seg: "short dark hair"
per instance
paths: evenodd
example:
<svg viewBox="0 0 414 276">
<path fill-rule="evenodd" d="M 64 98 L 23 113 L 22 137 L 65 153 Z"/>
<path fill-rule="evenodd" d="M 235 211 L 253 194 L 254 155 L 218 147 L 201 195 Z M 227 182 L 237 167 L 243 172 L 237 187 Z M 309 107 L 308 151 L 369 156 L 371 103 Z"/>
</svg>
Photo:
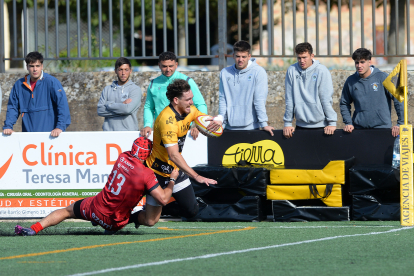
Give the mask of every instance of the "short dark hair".
<svg viewBox="0 0 414 276">
<path fill-rule="evenodd" d="M 372 56 L 372 55 L 371 51 L 365 48 L 359 48 L 353 53 L 352 58 L 354 61 L 365 60 L 371 60 Z"/>
<path fill-rule="evenodd" d="M 129 60 L 130 59 L 128 59 L 124 57 L 121 57 L 117 59 L 115 65 L 115 71 L 121 66 L 125 64 L 127 64 L 131 69 L 131 64 Z"/>
<path fill-rule="evenodd" d="M 251 47 L 249 43 L 241 40 L 242 41 L 237 41 L 233 46 L 233 52 L 249 52 L 250 54 Z"/>
<path fill-rule="evenodd" d="M 177 62 L 177 58 L 175 54 L 172 52 L 166 51 L 168 52 L 164 52 L 159 55 L 159 62 L 163 61 L 170 60 Z"/>
<path fill-rule="evenodd" d="M 42 54 L 36 51 L 28 53 L 26 57 L 25 56 L 25 61 L 27 65 L 34 63 L 36 63 L 38 60 L 42 65 L 44 59 Z"/>
<path fill-rule="evenodd" d="M 302 42 L 304 43 L 297 44 L 295 48 L 295 53 L 298 54 L 306 53 L 306 52 L 310 54 L 310 56 L 313 52 L 313 48 L 311 44 L 307 42 Z"/>
<path fill-rule="evenodd" d="M 167 87 L 167 91 L 166 95 L 169 101 L 172 102 L 175 97 L 180 98 L 181 98 L 182 94 L 190 90 L 191 88 L 187 81 L 182 79 L 176 79 Z"/>
</svg>

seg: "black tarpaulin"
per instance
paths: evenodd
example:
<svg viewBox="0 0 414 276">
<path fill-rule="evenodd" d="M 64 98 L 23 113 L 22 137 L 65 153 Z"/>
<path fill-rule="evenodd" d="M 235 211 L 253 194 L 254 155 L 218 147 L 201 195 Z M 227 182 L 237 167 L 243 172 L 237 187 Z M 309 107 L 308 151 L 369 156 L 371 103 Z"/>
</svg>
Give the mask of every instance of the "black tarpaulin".
<svg viewBox="0 0 414 276">
<path fill-rule="evenodd" d="M 251 196 L 255 195 L 264 196 L 266 195 L 266 187 L 269 182 L 269 170 L 264 168 L 250 167 L 234 167 L 232 168 L 219 166 L 200 165 L 192 168 L 201 176 L 216 180 L 218 184 L 208 186 L 203 183 L 199 183 L 192 179 L 191 180 L 196 196 L 203 197 L 208 197 L 212 199 L 216 198 L 217 202 L 222 202 L 228 199 L 232 202 L 234 201 L 233 196 Z M 236 198 L 237 201 L 240 198 Z M 210 194 L 215 196 L 208 195 Z"/>
<path fill-rule="evenodd" d="M 389 165 L 363 165 L 361 164 L 353 166 L 350 170 L 350 186 L 349 193 L 353 195 L 358 195 L 371 194 L 375 191 L 380 191 L 386 190 L 391 191 L 393 190 L 398 192 L 400 188 L 399 179 L 397 178 L 399 175 L 395 173 L 394 169 Z"/>
<path fill-rule="evenodd" d="M 387 201 L 380 200 L 372 195 L 352 195 L 352 220 L 377 220 L 381 221 L 386 220 L 386 221 L 391 220 L 400 221 L 400 207 L 399 198 L 398 201 L 395 197 L 387 198 Z"/>
<path fill-rule="evenodd" d="M 264 198 L 257 196 L 244 196 L 237 202 L 233 204 L 209 204 L 205 202 L 200 198 L 197 199 L 199 203 L 200 207 L 198 214 L 194 217 L 190 219 L 187 219 L 187 221 L 197 221 L 214 222 L 218 222 L 222 221 L 229 222 L 246 221 L 244 222 L 255 221 L 260 221 L 265 219 L 266 217 L 263 210 L 263 202 Z"/>
<path fill-rule="evenodd" d="M 287 222 L 310 221 L 349 221 L 350 216 L 349 213 L 349 207 L 333 207 L 311 206 L 296 206 L 295 201 L 281 200 L 272 200 L 273 218 L 274 222 Z"/>
</svg>

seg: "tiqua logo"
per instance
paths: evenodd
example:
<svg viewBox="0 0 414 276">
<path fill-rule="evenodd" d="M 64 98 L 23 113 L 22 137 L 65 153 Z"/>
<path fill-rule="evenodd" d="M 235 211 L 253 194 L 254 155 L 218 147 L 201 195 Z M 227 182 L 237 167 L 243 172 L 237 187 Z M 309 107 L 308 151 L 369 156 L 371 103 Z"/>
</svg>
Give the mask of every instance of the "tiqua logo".
<svg viewBox="0 0 414 276">
<path fill-rule="evenodd" d="M 276 166 L 284 165 L 284 156 L 283 152 L 281 148 L 275 141 L 269 140 L 263 140 L 252 144 L 246 143 L 242 143 L 236 144 L 227 149 L 223 156 L 222 163 L 224 165 L 234 165 L 241 161 L 245 161 L 252 164 L 264 164 Z"/>
</svg>

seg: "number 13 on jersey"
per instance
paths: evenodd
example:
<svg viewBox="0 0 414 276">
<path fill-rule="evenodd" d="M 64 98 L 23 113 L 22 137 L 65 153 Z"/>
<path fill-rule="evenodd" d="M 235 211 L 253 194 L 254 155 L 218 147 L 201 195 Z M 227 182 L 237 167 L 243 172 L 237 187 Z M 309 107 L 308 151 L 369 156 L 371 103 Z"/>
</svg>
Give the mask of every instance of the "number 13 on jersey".
<svg viewBox="0 0 414 276">
<path fill-rule="evenodd" d="M 113 170 L 113 177 L 108 187 L 108 188 L 111 192 L 111 193 L 115 195 L 119 195 L 119 194 L 126 179 L 124 175 L 121 173 L 117 175 L 117 170 Z M 117 185 L 116 191 L 114 188 L 113 184 Z M 117 179 L 115 182 L 115 184 L 114 182 L 115 179 Z"/>
</svg>

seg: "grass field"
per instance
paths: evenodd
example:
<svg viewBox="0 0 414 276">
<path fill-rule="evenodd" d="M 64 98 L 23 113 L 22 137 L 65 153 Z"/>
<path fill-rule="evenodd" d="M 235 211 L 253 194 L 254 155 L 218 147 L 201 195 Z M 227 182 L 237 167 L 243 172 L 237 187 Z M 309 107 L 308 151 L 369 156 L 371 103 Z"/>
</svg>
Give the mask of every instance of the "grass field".
<svg viewBox="0 0 414 276">
<path fill-rule="evenodd" d="M 103 230 L 98 227 L 92 227 L 89 222 L 64 222 L 48 229 L 33 237 L 14 236 L 14 226 L 18 223 L 26 227 L 31 226 L 31 222 L 2 221 L 0 225 L 0 275 L 93 275 L 97 274 L 116 275 L 298 275 L 414 275 L 414 227 L 400 227 L 399 222 L 311 222 L 283 223 L 267 222 L 245 223 L 162 222 L 151 228 L 141 226 L 138 230 L 129 225 L 115 235 L 109 236 L 102 235 Z"/>
</svg>

